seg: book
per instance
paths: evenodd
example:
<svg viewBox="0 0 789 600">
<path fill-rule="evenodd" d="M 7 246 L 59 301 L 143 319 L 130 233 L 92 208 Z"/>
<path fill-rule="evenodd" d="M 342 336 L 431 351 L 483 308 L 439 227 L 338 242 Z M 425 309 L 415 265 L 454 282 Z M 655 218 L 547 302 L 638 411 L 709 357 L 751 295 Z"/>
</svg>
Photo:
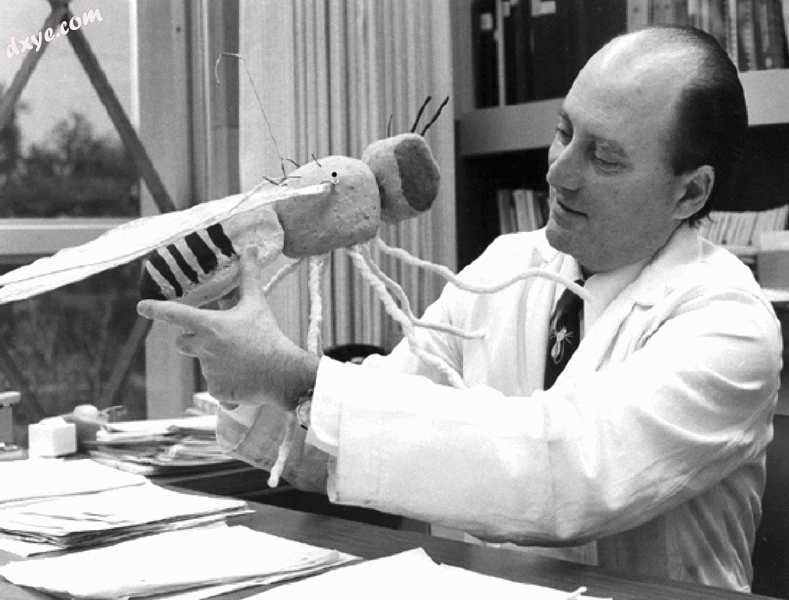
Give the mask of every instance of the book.
<svg viewBox="0 0 789 600">
<path fill-rule="evenodd" d="M 496 18 L 495 35 L 497 56 L 496 67 L 498 95 L 498 104 L 503 105 L 506 103 L 507 71 L 506 63 L 511 59 L 505 52 L 505 22 L 509 21 L 510 11 L 510 0 L 497 0 L 496 9 Z"/>
<path fill-rule="evenodd" d="M 789 205 L 784 205 L 779 207 L 762 211 L 714 211 L 710 213 L 710 219 L 702 224 L 700 231 L 703 237 L 715 243 L 745 249 L 758 246 L 763 233 L 785 229 L 786 217 L 789 210 Z"/>
<path fill-rule="evenodd" d="M 781 13 L 783 21 L 783 25 L 784 39 L 786 45 L 786 49 L 789 53 L 789 0 L 780 0 L 779 4 L 781 9 Z M 787 56 L 787 60 L 789 60 L 789 56 Z"/>
<path fill-rule="evenodd" d="M 784 53 L 785 43 L 783 27 L 783 19 L 781 13 L 781 6 L 774 0 L 753 0 L 753 8 L 754 28 L 756 55 L 756 69 L 766 69 L 781 68 L 785 67 Z"/>
<path fill-rule="evenodd" d="M 690 24 L 690 18 L 691 8 L 694 2 L 704 1 L 702 0 L 674 0 L 673 12 L 674 14 L 674 24 L 685 26 Z"/>
<path fill-rule="evenodd" d="M 530 41 L 530 28 L 531 8 L 529 0 L 510 0 L 508 14 L 504 20 L 505 65 L 506 69 L 506 87 L 505 98 L 506 104 L 515 104 L 527 102 L 533 98 L 533 89 L 532 82 L 533 76 L 532 53 Z"/>
<path fill-rule="evenodd" d="M 650 9 L 650 24 L 670 24 L 674 23 L 674 0 L 651 0 Z"/>
<path fill-rule="evenodd" d="M 541 193 L 532 189 L 522 188 L 512 189 L 512 199 L 516 215 L 518 231 L 533 231 L 542 228 L 547 221 L 547 207 Z"/>
<path fill-rule="evenodd" d="M 523 188 L 512 189 L 512 199 L 516 216 L 517 231 L 531 231 L 537 228 L 533 220 L 532 210 L 530 205 L 531 201 L 530 195 L 531 191 Z"/>
<path fill-rule="evenodd" d="M 531 0 L 530 4 L 531 8 L 530 12 L 531 20 L 530 35 L 533 60 L 533 100 L 563 97 L 570 88 L 567 84 L 568 74 L 567 64 L 568 56 L 566 45 L 568 41 L 563 38 L 558 11 L 558 1 Z"/>
<path fill-rule="evenodd" d="M 528 206 L 530 214 L 532 226 L 532 230 L 539 229 L 545 225 L 545 221 L 543 217 L 542 211 L 539 205 L 539 200 L 535 190 L 528 190 Z"/>
<path fill-rule="evenodd" d="M 577 12 L 577 17 L 582 25 L 583 45 L 583 54 L 577 68 L 578 71 L 588 59 L 614 37 L 628 31 L 628 9 L 627 2 L 622 0 L 577 0 L 578 7 L 582 6 L 584 10 Z"/>
<path fill-rule="evenodd" d="M 511 189 L 503 188 L 496 189 L 496 196 L 500 229 L 500 234 L 506 234 L 511 233 L 517 230 L 516 219 L 513 205 Z"/>
<path fill-rule="evenodd" d="M 740 71 L 748 71 L 757 69 L 756 47 L 756 43 L 753 13 L 753 0 L 737 0 L 738 43 L 738 65 Z"/>
<path fill-rule="evenodd" d="M 703 29 L 702 22 L 702 17 L 701 0 L 687 0 L 686 9 L 687 24 L 695 28 Z"/>
<path fill-rule="evenodd" d="M 534 195 L 535 199 L 535 203 L 541 215 L 541 226 L 547 224 L 550 215 L 549 194 L 548 190 L 536 190 Z"/>
<path fill-rule="evenodd" d="M 477 108 L 495 106 L 499 105 L 498 70 L 498 50 L 496 36 L 496 25 L 497 21 L 496 8 L 496 0 L 473 0 L 471 7 L 472 15 L 472 43 L 475 101 Z"/>
<path fill-rule="evenodd" d="M 649 16 L 650 12 L 649 8 L 650 4 L 650 0 L 627 0 L 627 31 L 630 32 L 646 27 L 649 23 Z"/>
<path fill-rule="evenodd" d="M 534 82 L 534 100 L 565 96 L 580 70 L 591 55 L 615 34 L 624 32 L 626 28 L 626 8 L 624 0 L 559 0 L 555 2 L 546 2 L 542 0 L 532 0 L 531 24 Z M 610 7 L 621 9 L 621 19 L 613 19 L 616 31 L 611 34 Z"/>
<path fill-rule="evenodd" d="M 727 10 L 727 0 L 701 0 L 706 7 L 704 12 L 708 24 L 705 30 L 712 35 L 731 57 L 728 47 Z"/>
<path fill-rule="evenodd" d="M 735 66 L 739 67 L 739 46 L 737 8 L 737 0 L 720 0 L 726 3 L 724 4 L 725 34 L 725 46 L 727 53 Z"/>
</svg>

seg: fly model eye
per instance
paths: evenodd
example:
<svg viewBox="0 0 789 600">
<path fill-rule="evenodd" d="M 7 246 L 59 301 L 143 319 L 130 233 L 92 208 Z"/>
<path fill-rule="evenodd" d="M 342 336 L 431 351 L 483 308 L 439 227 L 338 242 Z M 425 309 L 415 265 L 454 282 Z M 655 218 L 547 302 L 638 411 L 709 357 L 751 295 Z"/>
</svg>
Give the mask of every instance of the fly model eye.
<svg viewBox="0 0 789 600">
<path fill-rule="evenodd" d="M 331 176 L 334 178 L 338 177 L 337 176 L 337 172 L 335 172 L 337 171 L 333 172 L 332 171 Z"/>
<path fill-rule="evenodd" d="M 438 166 L 424 138 L 415 133 L 405 133 L 371 143 L 363 152 L 362 161 L 368 164 L 375 175 L 378 184 L 381 202 L 381 219 L 386 222 L 393 223 L 414 217 L 430 208 L 437 196 L 440 179 Z"/>
</svg>

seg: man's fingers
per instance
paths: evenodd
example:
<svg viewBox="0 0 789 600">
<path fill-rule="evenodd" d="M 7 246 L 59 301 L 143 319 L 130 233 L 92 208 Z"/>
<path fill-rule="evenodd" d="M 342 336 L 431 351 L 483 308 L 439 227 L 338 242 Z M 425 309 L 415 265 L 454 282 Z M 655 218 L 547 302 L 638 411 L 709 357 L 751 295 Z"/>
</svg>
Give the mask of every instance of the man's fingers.
<svg viewBox="0 0 789 600">
<path fill-rule="evenodd" d="M 143 300 L 138 303 L 137 308 L 138 314 L 149 319 L 153 319 L 165 322 L 180 327 L 186 331 L 194 332 L 205 328 L 206 311 L 182 304 L 170 301 L 150 300 Z"/>
</svg>

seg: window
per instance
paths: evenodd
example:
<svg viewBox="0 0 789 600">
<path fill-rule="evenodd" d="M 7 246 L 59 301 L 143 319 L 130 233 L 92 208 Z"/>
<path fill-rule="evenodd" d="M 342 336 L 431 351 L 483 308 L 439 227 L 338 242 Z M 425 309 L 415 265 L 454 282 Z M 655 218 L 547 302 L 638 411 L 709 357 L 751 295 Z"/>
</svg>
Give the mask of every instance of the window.
<svg viewBox="0 0 789 600">
<path fill-rule="evenodd" d="M 161 2 L 150 0 L 72 0 L 68 5 L 74 18 L 46 33 L 50 4 L 44 0 L 5 0 L 0 36 L 7 58 L 0 62 L 0 86 L 7 91 L 18 72 L 37 62 L 18 102 L 0 132 L 0 273 L 68 246 L 84 243 L 124 220 L 158 211 L 73 49 L 74 30 L 86 38 L 125 113 L 129 115 L 167 192 L 177 207 L 238 192 L 238 65 L 222 65 L 222 86 L 214 83 L 214 62 L 221 51 L 237 52 L 238 2 Z M 152 330 L 144 352 L 137 348 L 147 329 L 136 318 L 139 261 L 31 299 L 0 307 L 0 389 L 21 389 L 23 400 L 15 409 L 16 443 L 25 443 L 27 424 L 46 416 L 68 412 L 77 404 L 91 403 L 101 408 L 123 403 L 131 418 L 179 415 L 199 383 L 193 362 L 177 356 L 172 345 L 172 332 Z"/>
<path fill-rule="evenodd" d="M 134 113 L 133 1 L 74 0 L 68 5 L 73 15 L 68 23 L 51 28 L 43 26 L 52 9 L 47 1 L 5 0 L 0 36 L 6 55 L 0 62 L 0 86 L 7 91 L 18 72 L 26 70 L 34 53 L 41 54 L 11 115 L 0 132 L 0 270 L 4 271 L 67 246 L 83 243 L 122 221 L 140 215 L 140 184 L 136 170 L 67 36 L 84 35 L 104 70 L 126 114 Z M 130 264 L 44 295 L 0 307 L 0 343 L 2 347 L 1 389 L 21 389 L 24 399 L 14 410 L 16 443 L 26 443 L 27 424 L 48 416 L 69 412 L 76 404 L 89 403 L 103 408 L 110 404 L 123 404 L 134 419 L 146 416 L 143 352 L 125 357 L 126 343 L 134 327 L 139 265 Z"/>
</svg>

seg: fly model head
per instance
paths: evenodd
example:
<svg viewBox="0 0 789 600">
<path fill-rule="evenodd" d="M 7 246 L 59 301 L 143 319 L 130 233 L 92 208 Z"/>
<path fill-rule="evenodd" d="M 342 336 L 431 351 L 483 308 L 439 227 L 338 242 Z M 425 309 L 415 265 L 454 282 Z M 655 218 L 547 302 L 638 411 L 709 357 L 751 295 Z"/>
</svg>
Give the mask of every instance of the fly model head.
<svg viewBox="0 0 789 600">
<path fill-rule="evenodd" d="M 438 166 L 424 138 L 416 133 L 404 133 L 371 143 L 365 150 L 362 156 L 362 161 L 367 164 L 375 175 L 379 190 L 382 221 L 389 223 L 394 223 L 414 217 L 430 209 L 438 193 L 440 178 Z"/>
<path fill-rule="evenodd" d="M 419 120 L 431 99 L 429 95 L 418 111 L 410 132 L 397 135 L 373 142 L 363 152 L 362 161 L 369 165 L 375 176 L 378 184 L 381 204 L 381 219 L 388 223 L 394 223 L 414 217 L 430 209 L 437 196 L 440 182 L 440 175 L 438 165 L 423 136 L 429 128 L 436 120 L 448 102 L 448 96 L 441 104 L 434 115 L 422 129 L 420 133 L 416 133 Z"/>
</svg>

